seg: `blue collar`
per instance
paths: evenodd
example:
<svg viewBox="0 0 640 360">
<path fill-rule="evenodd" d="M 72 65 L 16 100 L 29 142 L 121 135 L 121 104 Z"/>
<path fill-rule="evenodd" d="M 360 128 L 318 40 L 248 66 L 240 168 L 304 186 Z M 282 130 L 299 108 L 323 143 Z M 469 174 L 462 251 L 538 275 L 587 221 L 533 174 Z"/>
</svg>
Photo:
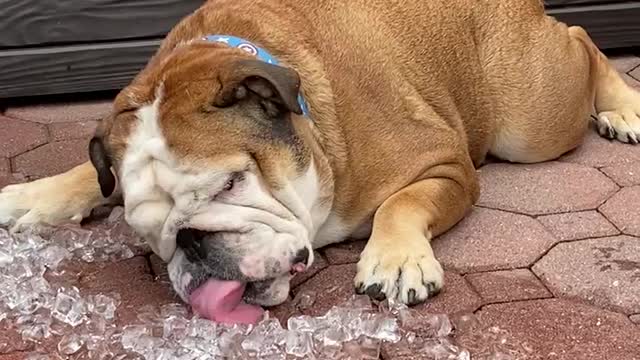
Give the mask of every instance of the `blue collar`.
<svg viewBox="0 0 640 360">
<path fill-rule="evenodd" d="M 206 41 L 217 42 L 226 44 L 231 47 L 239 48 L 255 56 L 259 59 L 270 64 L 279 65 L 278 60 L 265 50 L 244 39 L 227 35 L 207 35 L 202 39 Z M 298 94 L 298 102 L 302 111 L 304 116 L 309 117 L 309 113 L 307 104 L 301 94 Z"/>
</svg>

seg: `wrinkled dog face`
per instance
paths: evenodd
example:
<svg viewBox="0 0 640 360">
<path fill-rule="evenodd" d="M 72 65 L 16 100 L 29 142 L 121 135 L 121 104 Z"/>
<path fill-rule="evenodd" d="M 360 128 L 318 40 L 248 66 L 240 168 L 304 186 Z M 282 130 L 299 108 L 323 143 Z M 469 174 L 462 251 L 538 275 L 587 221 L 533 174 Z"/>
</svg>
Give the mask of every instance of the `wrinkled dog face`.
<svg viewBox="0 0 640 360">
<path fill-rule="evenodd" d="M 299 84 L 297 74 L 291 70 L 263 63 L 238 50 L 215 44 L 193 43 L 179 48 L 147 69 L 116 98 L 114 116 L 106 120 L 91 143 L 91 159 L 98 172 L 103 193 L 109 193 L 115 183 L 108 166 L 116 169 L 125 204 L 126 219 L 149 243 L 156 254 L 169 263 L 169 273 L 175 290 L 186 301 L 193 290 L 209 278 L 249 282 L 245 296 L 247 301 L 263 305 L 272 305 L 284 301 L 288 294 L 290 273 L 310 265 L 313 260 L 310 238 L 312 230 L 307 196 L 295 180 L 314 171 L 310 156 L 296 130 L 296 123 L 307 120 L 294 116 L 301 111 L 296 100 Z"/>
</svg>

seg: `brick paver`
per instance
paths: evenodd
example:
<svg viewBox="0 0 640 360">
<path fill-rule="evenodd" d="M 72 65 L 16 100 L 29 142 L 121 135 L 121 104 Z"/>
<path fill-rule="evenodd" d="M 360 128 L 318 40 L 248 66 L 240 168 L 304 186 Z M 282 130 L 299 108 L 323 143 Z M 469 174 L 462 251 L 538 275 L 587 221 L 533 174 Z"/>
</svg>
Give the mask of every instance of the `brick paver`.
<svg viewBox="0 0 640 360">
<path fill-rule="evenodd" d="M 626 165 L 617 165 L 607 166 L 600 169 L 602 172 L 614 181 L 620 186 L 627 186 L 640 185 L 640 169 L 637 168 L 640 167 L 640 162 Z"/>
<path fill-rule="evenodd" d="M 640 313 L 640 303 L 639 299 L 640 289 L 640 241 L 636 238 L 624 236 L 608 238 L 591 239 L 559 244 L 533 266 L 533 270 L 556 296 L 578 298 L 602 307 L 629 314 Z"/>
<path fill-rule="evenodd" d="M 478 322 L 472 331 L 456 330 L 455 341 L 470 349 L 476 359 L 498 349 L 513 352 L 518 359 L 589 359 L 640 360 L 640 212 L 640 147 L 604 140 L 591 131 L 581 147 L 565 155 L 558 161 L 535 165 L 489 164 L 479 170 L 483 192 L 478 206 L 452 230 L 433 240 L 433 247 L 445 270 L 445 286 L 442 292 L 416 309 L 423 314 L 446 313 L 455 318 L 461 314 L 475 312 Z M 0 186 L 58 173 L 87 159 L 86 145 L 99 119 L 108 114 L 111 100 L 11 107 L 0 118 Z M 118 324 L 132 322 L 141 306 L 179 302 L 170 285 L 165 264 L 145 246 L 135 246 L 133 258 L 119 262 L 85 263 L 79 260 L 68 264 L 58 279 L 87 292 L 119 293 Z M 295 314 L 320 314 L 352 296 L 355 265 L 366 241 L 352 241 L 316 251 L 316 261 L 310 270 L 293 278 L 290 301 L 268 310 L 282 321 Z M 6 322 L 0 321 L 0 360 L 25 359 L 32 349 L 55 353 L 57 341 L 54 336 L 39 344 L 24 341 Z M 634 87 L 640 88 L 640 56 L 614 58 L 614 65 Z M 382 352 L 384 359 L 427 359 L 425 353 L 408 351 L 400 344 L 385 344 Z M 113 233 L 129 243 L 134 238 L 127 227 L 116 227 Z M 84 226 L 101 228 L 101 221 Z"/>
<path fill-rule="evenodd" d="M 1 157 L 0 158 L 0 174 L 10 173 L 10 162 L 9 158 Z"/>
<path fill-rule="evenodd" d="M 594 130 L 588 132 L 581 146 L 561 157 L 560 161 L 581 164 L 598 168 L 608 166 L 617 165 L 630 166 L 631 163 L 640 162 L 640 147 L 636 146 L 631 146 L 615 141 L 607 141 L 602 139 Z"/>
<path fill-rule="evenodd" d="M 582 212 L 575 212 L 549 215 L 538 217 L 538 219 L 557 239 L 562 241 L 575 240 L 593 237 L 599 237 L 616 235 L 620 233 L 606 218 L 596 211 L 586 211 Z"/>
<path fill-rule="evenodd" d="M 465 278 L 470 282 L 472 286 L 480 295 L 485 304 L 544 298 L 551 297 L 551 294 L 529 269 L 516 269 L 511 270 L 469 274 Z"/>
<path fill-rule="evenodd" d="M 557 240 L 536 220 L 527 216 L 489 209 L 476 208 L 452 230 L 432 242 L 436 255 L 444 266 L 462 272 L 470 272 L 518 268 L 532 265 L 535 260 L 552 246 Z"/>
<path fill-rule="evenodd" d="M 47 132 L 45 127 L 41 125 L 26 121 L 0 116 L 0 157 L 6 158 L 10 158 L 35 148 L 47 142 Z"/>
<path fill-rule="evenodd" d="M 594 307 L 560 299 L 547 299 L 484 306 L 478 313 L 481 322 L 487 324 L 495 324 L 484 331 L 489 334 L 477 343 L 463 336 L 460 342 L 477 352 L 487 351 L 504 341 L 506 344 L 498 347 L 519 349 L 516 358 L 545 360 L 552 359 L 575 360 L 581 359 L 624 360 L 640 359 L 640 328 L 634 325 L 624 315 L 602 310 Z"/>
<path fill-rule="evenodd" d="M 75 122 L 55 123 L 48 125 L 48 126 L 52 141 L 58 141 L 90 138 L 94 134 L 98 121 L 81 121 L 79 122 Z"/>
<path fill-rule="evenodd" d="M 612 197 L 604 204 L 600 208 L 600 212 L 604 215 L 620 229 L 623 233 L 636 236 L 640 236 L 640 206 L 629 206 L 640 201 L 640 186 L 632 186 L 623 189 Z"/>
<path fill-rule="evenodd" d="M 596 169 L 584 166 L 559 162 L 548 162 L 543 164 L 526 165 L 490 164 L 480 169 L 481 193 L 479 204 L 488 207 L 533 215 L 537 215 L 571 211 L 575 211 L 595 209 L 610 196 L 618 190 L 618 186 L 612 181 Z"/>
<path fill-rule="evenodd" d="M 10 106 L 4 113 L 8 116 L 44 124 L 92 121 L 100 120 L 109 114 L 111 110 L 112 101 L 108 100 L 104 101 L 95 101 L 81 101 L 70 103 L 59 103 L 31 105 L 14 107 Z"/>
<path fill-rule="evenodd" d="M 14 170 L 27 175 L 32 178 L 39 178 L 56 174 L 62 170 L 67 170 L 88 160 L 88 139 L 82 139 L 80 140 L 72 140 L 52 142 L 26 153 L 19 155 L 14 158 Z"/>
</svg>

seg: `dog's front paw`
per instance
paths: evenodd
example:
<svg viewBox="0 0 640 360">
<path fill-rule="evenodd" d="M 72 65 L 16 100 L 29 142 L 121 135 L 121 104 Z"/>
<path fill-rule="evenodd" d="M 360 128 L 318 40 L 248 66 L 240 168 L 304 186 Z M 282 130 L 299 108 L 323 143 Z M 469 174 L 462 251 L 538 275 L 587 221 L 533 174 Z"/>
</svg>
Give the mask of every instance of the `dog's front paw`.
<svg viewBox="0 0 640 360">
<path fill-rule="evenodd" d="M 27 183 L 10 185 L 0 190 L 0 225 L 14 224 L 12 231 L 18 231 L 32 225 L 39 224 L 57 225 L 68 222 L 80 222 L 91 210 L 89 203 L 77 190 L 67 188 L 63 177 L 56 177 L 46 178 Z"/>
<path fill-rule="evenodd" d="M 420 249 L 412 247 L 406 248 L 401 247 L 395 248 L 384 247 L 368 244 L 362 254 L 357 266 L 357 274 L 355 278 L 356 293 L 367 294 L 373 299 L 380 300 L 387 298 L 394 299 L 408 305 L 418 304 L 437 294 L 443 286 L 444 280 L 444 272 L 440 264 L 435 258 L 430 248 Z M 428 243 L 420 246 L 429 246 Z"/>
</svg>

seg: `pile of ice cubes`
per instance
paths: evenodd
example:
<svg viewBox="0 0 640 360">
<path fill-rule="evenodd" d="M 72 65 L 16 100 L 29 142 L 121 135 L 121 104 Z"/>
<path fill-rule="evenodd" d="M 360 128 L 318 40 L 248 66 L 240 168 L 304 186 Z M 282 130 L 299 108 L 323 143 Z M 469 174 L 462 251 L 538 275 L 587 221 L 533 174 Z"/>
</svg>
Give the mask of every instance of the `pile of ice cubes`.
<svg viewBox="0 0 640 360">
<path fill-rule="evenodd" d="M 476 321 L 472 314 L 450 320 L 446 315 L 421 315 L 404 306 L 390 302 L 374 304 L 365 296 L 354 296 L 346 303 L 332 308 L 324 315 L 315 317 L 304 315 L 289 318 L 284 329 L 278 320 L 267 316 L 256 326 L 218 324 L 192 315 L 183 304 L 170 304 L 159 307 L 146 306 L 138 310 L 137 322 L 120 326 L 115 323 L 120 302 L 118 294 L 84 294 L 77 288 L 62 281 L 67 270 L 61 264 L 70 259 L 88 262 L 121 260 L 134 256 L 130 245 L 139 246 L 139 241 L 122 220 L 122 208 L 116 208 L 110 215 L 106 226 L 89 230 L 74 226 L 32 229 L 11 235 L 0 227 L 0 331 L 17 331 L 25 343 L 35 344 L 57 342 L 57 355 L 33 351 L 29 359 L 172 359 L 379 359 L 383 343 L 394 344 L 408 352 L 435 359 L 469 360 L 470 352 L 455 344 L 451 336 L 455 328 L 470 328 Z M 299 309 L 313 304 L 313 294 L 301 292 L 295 300 Z M 499 351 L 481 358 L 505 360 L 513 358 Z M 0 338 L 0 354 L 11 351 L 11 344 Z"/>
</svg>

